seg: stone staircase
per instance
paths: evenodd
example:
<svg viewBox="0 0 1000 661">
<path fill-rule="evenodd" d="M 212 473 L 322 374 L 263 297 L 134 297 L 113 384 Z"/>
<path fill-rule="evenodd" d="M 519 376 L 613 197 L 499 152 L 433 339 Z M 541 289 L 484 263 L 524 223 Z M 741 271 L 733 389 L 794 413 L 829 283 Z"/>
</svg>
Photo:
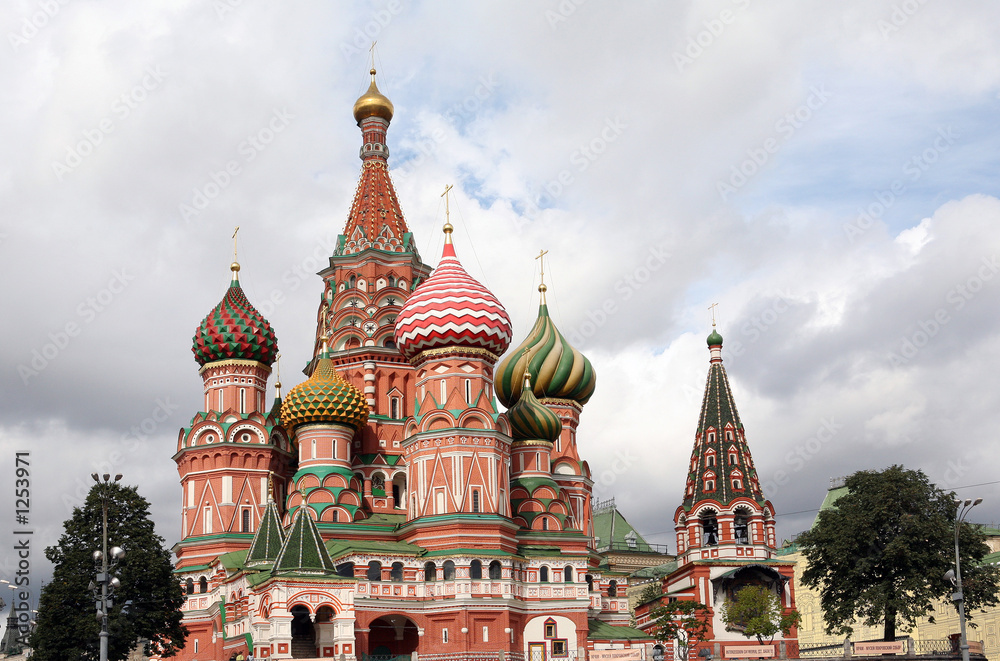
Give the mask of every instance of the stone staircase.
<svg viewBox="0 0 1000 661">
<path fill-rule="evenodd" d="M 317 658 L 317 652 L 314 641 L 308 638 L 294 638 L 291 642 L 291 652 L 292 658 L 299 659 L 313 659 Z"/>
</svg>

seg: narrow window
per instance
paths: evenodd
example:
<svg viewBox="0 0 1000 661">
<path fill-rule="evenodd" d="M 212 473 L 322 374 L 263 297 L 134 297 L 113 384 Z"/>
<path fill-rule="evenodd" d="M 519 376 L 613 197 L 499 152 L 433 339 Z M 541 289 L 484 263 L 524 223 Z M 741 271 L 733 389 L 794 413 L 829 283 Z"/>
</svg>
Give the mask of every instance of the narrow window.
<svg viewBox="0 0 1000 661">
<path fill-rule="evenodd" d="M 424 581 L 428 582 L 432 582 L 436 580 L 436 564 L 433 562 L 427 562 L 424 566 Z"/>
<path fill-rule="evenodd" d="M 608 597 L 617 597 L 617 580 L 610 580 L 608 587 Z"/>
<path fill-rule="evenodd" d="M 241 532 L 246 533 L 252 532 L 250 528 L 250 514 L 251 514 L 249 509 L 243 509 L 242 512 L 241 528 Z"/>
<path fill-rule="evenodd" d="M 244 388 L 240 388 L 240 413 L 246 413 L 246 393 Z"/>
<path fill-rule="evenodd" d="M 541 526 L 543 531 L 547 531 L 549 528 L 548 524 L 548 520 L 547 518 L 543 518 L 541 524 Z"/>
<path fill-rule="evenodd" d="M 209 506 L 204 508 L 204 513 L 203 530 L 205 534 L 212 534 L 212 508 Z"/>
<path fill-rule="evenodd" d="M 449 641 L 448 633 L 448 629 L 443 627 L 442 632 L 442 642 L 444 643 L 448 643 Z"/>
<path fill-rule="evenodd" d="M 501 579 L 502 573 L 502 567 L 499 561 L 492 561 L 489 566 L 489 578 L 493 580 L 497 580 Z"/>
<path fill-rule="evenodd" d="M 472 495 L 472 512 L 476 513 L 480 513 L 480 501 L 479 490 L 473 490 Z"/>
<path fill-rule="evenodd" d="M 368 581 L 381 581 L 382 566 L 380 562 L 372 560 L 369 564 L 366 576 Z"/>
<path fill-rule="evenodd" d="M 394 582 L 403 582 L 403 564 L 400 562 L 396 562 L 392 564 L 390 574 L 390 580 Z"/>
<path fill-rule="evenodd" d="M 539 581 L 543 583 L 549 582 L 549 568 L 546 566 L 542 566 L 539 571 Z"/>
<path fill-rule="evenodd" d="M 195 593 L 194 583 L 193 578 L 189 577 L 186 581 L 186 593 L 190 595 Z"/>
<path fill-rule="evenodd" d="M 199 593 L 208 593 L 208 582 L 206 577 L 202 576 L 199 580 Z"/>
<path fill-rule="evenodd" d="M 487 642 L 489 641 L 488 630 L 488 626 L 483 626 L 482 629 L 482 640 L 483 642 Z"/>
<path fill-rule="evenodd" d="M 399 409 L 400 399 L 397 397 L 392 397 L 390 400 L 390 417 L 393 419 L 400 419 L 400 413 Z"/>
<path fill-rule="evenodd" d="M 482 563 L 478 560 L 472 560 L 470 567 L 470 578 L 475 579 L 482 579 Z"/>
<path fill-rule="evenodd" d="M 564 583 L 570 583 L 574 582 L 573 575 L 573 570 L 572 566 L 567 565 L 564 569 Z"/>
<path fill-rule="evenodd" d="M 223 390 L 220 388 L 218 391 L 218 410 L 221 411 L 223 410 Z"/>
<path fill-rule="evenodd" d="M 472 395 L 471 380 L 467 379 L 465 381 L 465 396 L 467 404 L 472 404 Z"/>
<path fill-rule="evenodd" d="M 455 580 L 455 563 L 450 560 L 446 560 L 443 566 L 444 580 Z"/>
</svg>

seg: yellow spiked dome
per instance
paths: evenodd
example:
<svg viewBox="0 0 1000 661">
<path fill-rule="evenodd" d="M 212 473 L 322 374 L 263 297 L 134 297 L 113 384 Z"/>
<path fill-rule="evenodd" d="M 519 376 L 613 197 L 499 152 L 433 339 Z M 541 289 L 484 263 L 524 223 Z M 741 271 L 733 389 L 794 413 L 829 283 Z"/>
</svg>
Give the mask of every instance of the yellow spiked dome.
<svg viewBox="0 0 1000 661">
<path fill-rule="evenodd" d="M 337 423 L 358 429 L 367 422 L 369 411 L 364 397 L 361 392 L 337 373 L 328 354 L 324 352 L 309 379 L 291 389 L 285 398 L 281 411 L 281 420 L 286 428 L 291 429 L 301 424 L 318 423 Z"/>
</svg>

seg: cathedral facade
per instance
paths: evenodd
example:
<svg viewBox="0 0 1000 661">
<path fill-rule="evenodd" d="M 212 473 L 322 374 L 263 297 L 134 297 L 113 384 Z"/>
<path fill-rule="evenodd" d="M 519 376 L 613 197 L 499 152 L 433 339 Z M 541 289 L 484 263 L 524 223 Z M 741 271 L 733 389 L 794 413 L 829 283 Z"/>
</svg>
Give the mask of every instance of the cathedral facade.
<svg viewBox="0 0 1000 661">
<path fill-rule="evenodd" d="M 353 107 L 362 135 L 360 179 L 343 233 L 321 279 L 313 350 L 306 381 L 271 399 L 267 387 L 278 352 L 276 333 L 243 293 L 234 261 L 231 286 L 195 332 L 193 349 L 204 385 L 204 407 L 179 434 L 175 457 L 182 487 L 182 535 L 176 546 L 176 574 L 187 595 L 183 620 L 190 633 L 181 659 L 226 659 L 239 652 L 262 658 L 337 658 L 349 661 L 416 654 L 422 659 L 576 659 L 602 649 L 633 650 L 642 659 L 649 637 L 631 627 L 624 577 L 602 571 L 594 540 L 591 469 L 578 453 L 577 427 L 597 380 L 591 362 L 565 340 L 550 318 L 542 284 L 537 322 L 515 349 L 510 319 L 498 299 L 464 270 L 447 222 L 442 256 L 434 270 L 421 260 L 389 177 L 387 135 L 394 106 L 377 88 L 373 69 L 371 86 Z M 773 526 L 753 524 L 754 540 L 773 540 Z"/>
</svg>

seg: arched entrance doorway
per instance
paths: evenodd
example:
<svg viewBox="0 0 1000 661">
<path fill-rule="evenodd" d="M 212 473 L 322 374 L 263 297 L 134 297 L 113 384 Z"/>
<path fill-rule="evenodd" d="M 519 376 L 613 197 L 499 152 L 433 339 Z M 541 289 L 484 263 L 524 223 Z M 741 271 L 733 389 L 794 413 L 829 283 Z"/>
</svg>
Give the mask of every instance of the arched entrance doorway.
<svg viewBox="0 0 1000 661">
<path fill-rule="evenodd" d="M 316 658 L 315 630 L 308 607 L 298 603 L 289 610 L 293 617 L 291 624 L 291 650 L 292 658 Z"/>
<path fill-rule="evenodd" d="M 369 626 L 367 658 L 376 661 L 387 661 L 391 658 L 410 654 L 416 650 L 419 642 L 417 627 L 410 619 L 402 615 L 393 614 L 380 617 L 373 621 Z"/>
</svg>

